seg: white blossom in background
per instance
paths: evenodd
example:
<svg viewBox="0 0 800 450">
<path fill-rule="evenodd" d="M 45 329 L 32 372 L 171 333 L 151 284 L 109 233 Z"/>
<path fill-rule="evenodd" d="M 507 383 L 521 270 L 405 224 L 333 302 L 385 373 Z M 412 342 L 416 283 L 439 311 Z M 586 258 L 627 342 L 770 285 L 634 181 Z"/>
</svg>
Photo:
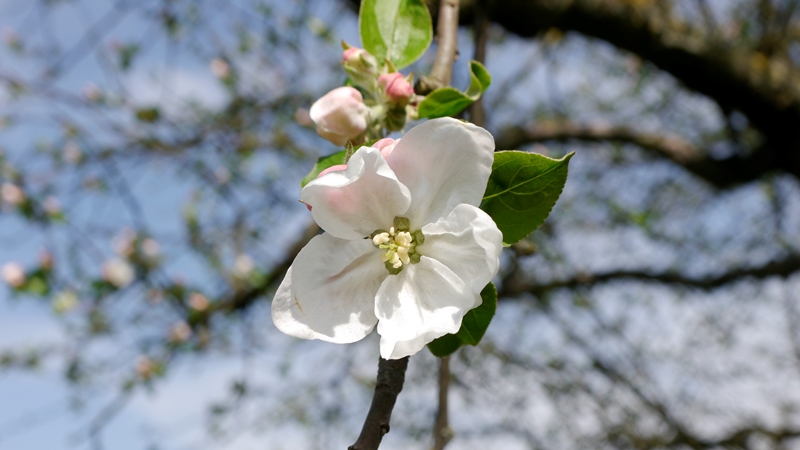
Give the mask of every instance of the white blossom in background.
<svg viewBox="0 0 800 450">
<path fill-rule="evenodd" d="M 227 167 L 223 166 L 219 166 L 219 167 L 215 169 L 214 174 L 216 180 L 218 184 L 223 185 L 227 183 L 231 180 L 232 175 L 230 171 Z"/>
<path fill-rule="evenodd" d="M 210 301 L 202 294 L 198 292 L 193 292 L 188 299 L 188 303 L 191 308 L 197 311 L 201 312 L 207 310 L 210 305 Z"/>
<path fill-rule="evenodd" d="M 114 258 L 103 263 L 102 270 L 102 276 L 107 281 L 118 288 L 123 288 L 129 285 L 134 280 L 135 274 L 134 268 L 126 261 L 118 258 Z"/>
<path fill-rule="evenodd" d="M 90 82 L 84 86 L 83 91 L 84 96 L 88 101 L 93 102 L 100 102 L 103 98 L 103 93 L 101 89 L 95 84 Z"/>
<path fill-rule="evenodd" d="M 53 254 L 49 251 L 45 249 L 39 252 L 39 263 L 42 268 L 46 270 L 50 270 L 53 268 L 54 260 Z"/>
<path fill-rule="evenodd" d="M 19 288 L 26 282 L 26 276 L 24 267 L 18 263 L 14 262 L 9 262 L 2 266 L 2 276 L 4 281 L 13 288 Z"/>
<path fill-rule="evenodd" d="M 137 356 L 135 368 L 137 376 L 143 380 L 147 380 L 151 378 L 155 373 L 157 368 L 157 364 L 150 358 L 144 355 Z"/>
<path fill-rule="evenodd" d="M 301 192 L 301 201 L 312 207 L 312 216 L 326 233 L 315 237 L 299 253 L 278 289 L 272 304 L 272 319 L 282 332 L 297 337 L 347 344 L 362 339 L 376 327 L 381 337 L 380 352 L 385 359 L 396 359 L 416 353 L 435 338 L 458 331 L 465 313 L 481 304 L 480 292 L 498 271 L 503 236 L 489 215 L 478 209 L 492 168 L 494 141 L 486 130 L 454 119 L 442 118 L 426 122 L 412 129 L 399 141 L 381 140 L 382 149 L 363 147 L 354 153 L 344 170 L 329 172 L 310 182 Z"/>
<path fill-rule="evenodd" d="M 228 78 L 231 74 L 231 70 L 230 66 L 224 59 L 220 58 L 215 58 L 211 60 L 209 65 L 211 73 L 216 77 L 220 79 Z"/>
<path fill-rule="evenodd" d="M 23 190 L 18 186 L 9 182 L 4 182 L 0 188 L 0 197 L 4 203 L 14 206 L 18 206 L 26 200 L 26 196 Z"/>
<path fill-rule="evenodd" d="M 309 111 L 310 118 L 316 125 L 317 132 L 320 136 L 338 146 L 342 146 L 351 141 L 356 142 L 360 141 L 369 123 L 370 109 L 364 104 L 362 94 L 354 88 L 346 86 L 334 89 L 322 97 L 313 104 Z"/>
<path fill-rule="evenodd" d="M 111 244 L 114 251 L 119 255 L 127 257 L 131 256 L 134 252 L 135 248 L 135 242 L 137 238 L 137 234 L 133 229 L 127 228 L 123 228 L 118 235 L 113 238 Z"/>
<path fill-rule="evenodd" d="M 141 250 L 142 254 L 146 261 L 152 264 L 158 261 L 161 253 L 160 246 L 157 241 L 152 238 L 145 238 L 141 243 Z"/>
<path fill-rule="evenodd" d="M 66 161 L 72 164 L 77 164 L 81 162 L 83 158 L 83 153 L 77 143 L 73 141 L 68 141 L 62 149 L 63 156 Z"/>
<path fill-rule="evenodd" d="M 189 340 L 193 333 L 191 327 L 187 323 L 183 321 L 179 321 L 173 325 L 170 329 L 169 336 L 169 340 L 173 342 L 180 343 L 185 342 Z"/>
<path fill-rule="evenodd" d="M 311 126 L 313 123 L 310 116 L 309 110 L 306 108 L 297 108 L 293 117 L 298 124 L 302 126 Z"/>
<path fill-rule="evenodd" d="M 53 196 L 49 196 L 45 198 L 43 204 L 43 208 L 45 212 L 52 216 L 60 214 L 62 212 L 62 208 L 61 204 L 57 198 Z"/>
<path fill-rule="evenodd" d="M 239 278 L 246 278 L 251 274 L 254 269 L 254 261 L 248 254 L 242 253 L 237 256 L 234 263 L 234 275 Z"/>
</svg>

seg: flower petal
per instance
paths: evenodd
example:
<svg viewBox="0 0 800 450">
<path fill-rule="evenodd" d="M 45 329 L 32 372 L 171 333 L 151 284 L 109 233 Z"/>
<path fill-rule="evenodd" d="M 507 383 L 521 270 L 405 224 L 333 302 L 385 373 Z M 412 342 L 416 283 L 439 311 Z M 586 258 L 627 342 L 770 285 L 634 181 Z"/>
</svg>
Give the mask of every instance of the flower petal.
<svg viewBox="0 0 800 450">
<path fill-rule="evenodd" d="M 426 225 L 421 229 L 426 240 L 416 248 L 421 254 L 441 262 L 468 284 L 475 293 L 479 293 L 492 279 L 499 269 L 499 257 L 502 250 L 502 234 L 490 216 L 475 206 L 462 204 L 456 207 L 448 216 L 435 223 Z"/>
<path fill-rule="evenodd" d="M 482 128 L 450 118 L 441 118 L 425 122 L 413 128 L 401 138 L 386 160 L 401 183 L 409 188 L 413 201 L 405 217 L 410 219 L 412 229 L 417 229 L 426 224 L 435 222 L 446 215 L 458 205 L 464 203 L 476 206 L 480 204 L 492 169 L 494 145 L 492 135 Z"/>
<path fill-rule="evenodd" d="M 385 279 L 378 290 L 375 308 L 375 313 L 378 318 L 378 332 L 381 336 L 380 349 L 381 356 L 386 359 L 397 359 L 416 353 L 432 340 L 445 334 L 458 332 L 463 316 L 475 303 L 477 294 L 457 275 L 443 264 L 433 259 L 423 256 L 419 263 L 406 265 L 398 275 L 390 276 Z"/>
<path fill-rule="evenodd" d="M 319 226 L 334 236 L 343 239 L 360 239 L 379 229 L 388 229 L 393 223 L 394 217 L 403 215 L 408 208 L 411 198 L 408 188 L 400 183 L 378 149 L 363 146 L 351 157 L 346 170 L 329 173 L 309 182 L 301 192 L 301 200 L 312 207 L 312 216 Z"/>
<path fill-rule="evenodd" d="M 278 289 L 272 303 L 272 317 L 276 327 L 286 334 L 305 339 L 319 339 L 336 343 L 350 343 L 361 339 L 370 333 L 377 321 L 374 311 L 376 294 L 384 278 L 389 274 L 380 259 L 381 255 L 368 239 L 349 241 L 336 238 L 329 234 L 325 233 L 313 238 L 299 253 Z"/>
</svg>

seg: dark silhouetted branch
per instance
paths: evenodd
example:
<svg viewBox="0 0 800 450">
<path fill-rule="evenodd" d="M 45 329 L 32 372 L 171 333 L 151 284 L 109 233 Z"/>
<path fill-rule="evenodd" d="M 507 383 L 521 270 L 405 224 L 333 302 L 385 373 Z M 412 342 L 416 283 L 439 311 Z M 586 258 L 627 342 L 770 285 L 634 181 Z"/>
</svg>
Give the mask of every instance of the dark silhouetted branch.
<svg viewBox="0 0 800 450">
<path fill-rule="evenodd" d="M 775 276 L 780 277 L 787 277 L 800 271 L 800 255 L 792 255 L 785 258 L 767 263 L 758 267 L 734 269 L 721 275 L 702 277 L 692 277 L 675 273 L 655 273 L 644 271 L 628 271 L 622 270 L 591 274 L 582 273 L 571 278 L 543 283 L 535 283 L 516 279 L 512 276 L 504 283 L 499 296 L 512 296 L 524 293 L 531 293 L 535 295 L 541 295 L 556 289 L 588 287 L 609 282 L 630 280 L 679 285 L 706 290 L 713 290 L 735 282 L 749 278 L 764 279 Z"/>
<path fill-rule="evenodd" d="M 447 444 L 453 437 L 453 432 L 449 425 L 448 410 L 448 402 L 450 378 L 451 376 L 449 367 L 450 355 L 440 359 L 439 386 L 438 408 L 434 428 L 434 443 L 433 450 L 443 450 Z"/>
<path fill-rule="evenodd" d="M 390 419 L 397 397 L 402 389 L 409 358 L 405 357 L 397 360 L 386 360 L 380 357 L 376 385 L 371 405 L 360 435 L 357 440 L 348 450 L 374 450 L 378 448 L 384 435 L 390 431 Z"/>
<path fill-rule="evenodd" d="M 773 159 L 772 152 L 765 148 L 745 156 L 734 156 L 724 159 L 713 159 L 700 149 L 681 137 L 676 135 L 639 132 L 628 127 L 599 123 L 578 124 L 569 122 L 544 122 L 525 126 L 510 127 L 499 133 L 497 143 L 498 149 L 517 149 L 527 144 L 551 141 L 566 141 L 575 140 L 591 142 L 619 142 L 632 144 L 653 152 L 661 157 L 669 159 L 699 177 L 718 187 L 727 187 L 757 179 L 770 170 Z"/>
</svg>

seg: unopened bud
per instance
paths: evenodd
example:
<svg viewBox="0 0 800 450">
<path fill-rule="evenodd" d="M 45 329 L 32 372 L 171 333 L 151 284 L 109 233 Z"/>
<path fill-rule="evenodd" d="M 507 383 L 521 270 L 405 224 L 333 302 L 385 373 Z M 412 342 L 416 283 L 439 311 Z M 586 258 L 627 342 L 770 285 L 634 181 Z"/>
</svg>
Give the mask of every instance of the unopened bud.
<svg viewBox="0 0 800 450">
<path fill-rule="evenodd" d="M 379 72 L 378 62 L 376 58 L 364 49 L 353 47 L 344 49 L 342 61 L 342 65 L 350 80 L 357 86 L 364 88 L 369 91 L 374 91 L 376 84 L 376 79 Z"/>
<path fill-rule="evenodd" d="M 379 84 L 383 89 L 387 99 L 392 105 L 406 106 L 414 95 L 413 85 L 399 72 L 394 72 L 392 73 L 382 74 L 378 79 Z"/>
<path fill-rule="evenodd" d="M 367 127 L 370 115 L 369 109 L 363 102 L 363 98 L 360 92 L 352 87 L 347 86 L 334 89 L 315 102 L 311 107 L 309 113 L 317 128 L 317 134 L 338 146 L 342 146 L 349 142 L 360 142 Z"/>
</svg>

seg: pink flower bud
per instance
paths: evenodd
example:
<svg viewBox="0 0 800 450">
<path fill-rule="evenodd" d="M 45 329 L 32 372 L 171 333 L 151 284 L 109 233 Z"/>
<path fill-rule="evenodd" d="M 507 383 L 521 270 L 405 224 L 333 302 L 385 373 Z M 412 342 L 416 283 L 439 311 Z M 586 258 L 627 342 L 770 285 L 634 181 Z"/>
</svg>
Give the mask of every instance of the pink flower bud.
<svg viewBox="0 0 800 450">
<path fill-rule="evenodd" d="M 413 88 L 409 81 L 399 72 L 381 74 L 378 80 L 379 84 L 384 88 L 386 95 L 392 103 L 406 105 L 414 94 Z"/>
<path fill-rule="evenodd" d="M 349 47 L 343 51 L 342 65 L 344 69 L 353 83 L 370 91 L 374 89 L 377 76 L 379 72 L 377 59 L 366 50 L 354 47 Z"/>
<path fill-rule="evenodd" d="M 309 113 L 312 120 L 317 125 L 317 133 L 322 137 L 338 146 L 343 146 L 349 141 L 358 142 L 367 128 L 370 112 L 368 107 L 363 103 L 363 97 L 359 91 L 351 87 L 340 87 L 331 91 L 315 102 L 311 107 Z"/>
<path fill-rule="evenodd" d="M 368 54 L 365 50 L 354 47 L 351 47 L 343 51 L 343 56 L 342 63 L 351 63 L 356 62 L 356 60 L 363 52 Z"/>
</svg>

